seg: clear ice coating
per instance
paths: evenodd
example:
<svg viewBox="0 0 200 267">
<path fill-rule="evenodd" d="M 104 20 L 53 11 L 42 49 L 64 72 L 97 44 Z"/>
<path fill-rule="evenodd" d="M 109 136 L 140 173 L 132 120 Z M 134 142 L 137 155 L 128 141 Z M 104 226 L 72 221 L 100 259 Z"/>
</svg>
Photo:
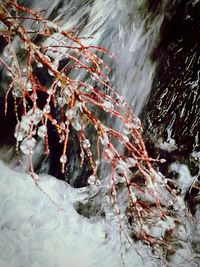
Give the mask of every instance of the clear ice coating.
<svg viewBox="0 0 200 267">
<path fill-rule="evenodd" d="M 62 163 L 66 163 L 67 161 L 67 156 L 66 155 L 62 155 L 60 158 L 60 162 Z"/>
<path fill-rule="evenodd" d="M 20 150 L 21 150 L 23 154 L 28 155 L 32 154 L 35 147 L 36 146 L 36 142 L 35 138 L 31 137 L 32 138 L 26 138 L 21 142 L 20 146 Z"/>
<path fill-rule="evenodd" d="M 26 113 L 26 114 L 22 116 L 21 120 L 16 126 L 14 135 L 17 141 L 22 141 L 29 133 L 31 129 L 31 126 L 36 126 L 41 120 L 43 116 L 43 111 L 38 108 L 31 109 L 31 110 Z"/>
<path fill-rule="evenodd" d="M 83 140 L 82 144 L 84 149 L 86 149 L 86 150 L 90 148 L 91 147 L 90 140 L 88 139 L 84 139 L 86 140 Z"/>
<path fill-rule="evenodd" d="M 38 129 L 37 133 L 40 138 L 44 139 L 47 133 L 47 126 L 45 125 L 41 125 Z"/>
</svg>

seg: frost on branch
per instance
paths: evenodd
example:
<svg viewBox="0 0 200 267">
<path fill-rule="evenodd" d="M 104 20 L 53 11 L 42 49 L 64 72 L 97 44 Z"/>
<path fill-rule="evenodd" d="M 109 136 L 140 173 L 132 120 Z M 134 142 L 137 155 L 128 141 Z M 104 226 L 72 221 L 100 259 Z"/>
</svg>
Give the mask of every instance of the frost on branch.
<svg viewBox="0 0 200 267">
<path fill-rule="evenodd" d="M 111 53 L 105 49 L 97 46 L 86 45 L 75 35 L 58 25 L 41 17 L 40 13 L 20 5 L 15 1 L 7 1 L 0 4 L 0 20 L 1 24 L 0 33 L 5 40 L 7 44 L 0 59 L 8 78 L 8 87 L 5 99 L 5 115 L 7 111 L 7 97 L 11 93 L 14 100 L 17 123 L 14 135 L 21 152 L 27 155 L 32 155 L 38 139 L 41 138 L 44 142 L 46 155 L 49 151 L 48 132 L 48 125 L 51 125 L 56 132 L 63 149 L 59 159 L 61 171 L 65 174 L 70 156 L 67 151 L 72 130 L 76 132 L 80 153 L 80 167 L 87 161 L 91 174 L 88 179 L 88 186 L 98 186 L 103 179 L 102 168 L 108 173 L 109 195 L 118 216 L 121 229 L 126 235 L 130 230 L 130 235 L 134 235 L 136 239 L 144 240 L 154 248 L 157 244 L 168 247 L 166 235 L 172 232 L 176 227 L 175 208 L 179 203 L 176 193 L 165 182 L 165 178 L 154 170 L 154 163 L 160 161 L 149 158 L 142 138 L 142 127 L 140 121 L 134 114 L 124 99 L 116 93 L 109 81 L 109 75 L 110 69 L 103 60 L 99 57 L 102 53 L 112 57 Z M 24 23 L 27 19 L 38 25 L 35 31 Z M 40 70 L 47 79 L 46 84 L 37 74 Z M 33 174 L 32 163 L 29 170 Z M 17 41 L 17 48 L 12 44 Z"/>
</svg>

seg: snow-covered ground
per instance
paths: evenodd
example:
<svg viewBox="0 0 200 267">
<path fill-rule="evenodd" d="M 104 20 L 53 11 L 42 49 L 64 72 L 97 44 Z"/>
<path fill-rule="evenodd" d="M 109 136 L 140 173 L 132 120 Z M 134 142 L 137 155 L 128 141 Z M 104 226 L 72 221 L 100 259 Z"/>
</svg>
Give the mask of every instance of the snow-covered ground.
<svg viewBox="0 0 200 267">
<path fill-rule="evenodd" d="M 107 209 L 105 217 L 96 216 L 91 219 L 84 217 L 77 213 L 75 207 L 77 202 L 82 202 L 91 196 L 91 191 L 96 192 L 94 186 L 80 189 L 73 188 L 65 182 L 56 179 L 50 176 L 40 176 L 36 186 L 32 178 L 27 174 L 12 170 L 0 161 L 0 167 L 1 171 L 0 178 L 0 258 L 0 267 L 91 267 L 119 267 L 123 266 L 127 267 L 144 266 L 153 267 L 168 266 L 150 253 L 148 247 L 139 242 L 133 246 L 128 243 L 123 234 L 120 234 L 118 219 L 114 212 L 109 214 L 109 206 Z M 179 235 L 178 239 L 182 245 L 178 248 L 176 253 L 171 257 L 172 266 L 182 266 L 186 267 L 195 266 L 199 266 L 197 261 L 198 257 L 194 252 L 190 244 L 192 232 L 186 232 L 186 228 L 182 227 L 183 233 Z M 193 239 L 198 246 L 198 229 L 200 228 L 197 223 L 196 228 L 197 234 Z M 102 198 L 102 202 L 106 204 L 106 200 Z"/>
<path fill-rule="evenodd" d="M 128 267 L 141 266 L 159 266 L 148 253 L 144 246 L 137 246 L 137 251 L 132 247 L 129 246 L 127 242 L 123 241 L 124 237 L 119 234 L 119 229 L 117 225 L 117 220 L 111 216 L 109 220 L 101 219 L 92 221 L 78 214 L 75 209 L 73 204 L 82 199 L 87 198 L 87 193 L 85 189 L 74 189 L 64 182 L 56 179 L 50 176 L 41 176 L 37 186 L 29 175 L 11 170 L 4 163 L 0 162 L 0 167 L 1 171 L 0 178 L 0 241 L 0 266 L 3 267 L 95 267 L 117 267 L 124 266 Z"/>
</svg>

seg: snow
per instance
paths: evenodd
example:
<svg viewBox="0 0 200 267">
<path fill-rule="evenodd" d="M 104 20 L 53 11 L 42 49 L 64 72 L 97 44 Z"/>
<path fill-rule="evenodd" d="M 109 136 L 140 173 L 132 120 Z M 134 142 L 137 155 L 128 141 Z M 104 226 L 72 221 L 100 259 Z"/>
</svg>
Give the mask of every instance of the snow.
<svg viewBox="0 0 200 267">
<path fill-rule="evenodd" d="M 184 196 L 186 193 L 190 188 L 194 181 L 196 177 L 192 177 L 188 168 L 185 164 L 174 163 L 170 165 L 170 170 L 176 172 L 178 175 L 177 184 L 181 190 L 181 192 Z"/>
<path fill-rule="evenodd" d="M 0 194 L 0 225 L 1 229 L 0 234 L 0 267 L 76 267 L 80 266 L 85 267 L 92 267 L 96 266 L 101 267 L 119 267 L 124 266 L 128 267 L 141 266 L 156 266 L 154 260 L 149 257 L 143 245 L 138 245 L 138 249 L 142 255 L 143 260 L 138 254 L 134 248 L 129 246 L 128 244 L 119 233 L 119 227 L 116 227 L 117 223 L 116 217 L 110 216 L 109 222 L 104 219 L 92 221 L 78 214 L 74 208 L 74 204 L 82 199 L 86 198 L 88 193 L 86 189 L 74 189 L 64 182 L 47 175 L 39 177 L 38 187 L 28 174 L 21 173 L 10 169 L 4 163 L 0 162 L 1 173 L 0 177 L 1 181 Z"/>
</svg>

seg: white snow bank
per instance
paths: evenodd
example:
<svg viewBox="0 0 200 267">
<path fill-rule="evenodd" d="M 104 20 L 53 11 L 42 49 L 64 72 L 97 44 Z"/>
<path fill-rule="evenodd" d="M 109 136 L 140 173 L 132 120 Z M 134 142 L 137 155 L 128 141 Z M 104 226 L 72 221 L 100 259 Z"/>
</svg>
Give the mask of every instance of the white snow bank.
<svg viewBox="0 0 200 267">
<path fill-rule="evenodd" d="M 1 171 L 0 178 L 0 249 L 0 266 L 3 267 L 94 267 L 111 267 L 158 266 L 153 259 L 147 253 L 144 247 L 139 247 L 142 259 L 133 248 L 124 243 L 119 241 L 124 239 L 119 234 L 119 230 L 111 221 L 99 220 L 95 223 L 77 213 L 73 207 L 73 203 L 85 197 L 84 190 L 76 189 L 72 188 L 64 182 L 60 181 L 49 176 L 42 176 L 37 184 L 50 196 L 52 200 L 37 187 L 31 177 L 26 174 L 21 173 L 11 170 L 0 161 L 0 167 Z"/>
</svg>

